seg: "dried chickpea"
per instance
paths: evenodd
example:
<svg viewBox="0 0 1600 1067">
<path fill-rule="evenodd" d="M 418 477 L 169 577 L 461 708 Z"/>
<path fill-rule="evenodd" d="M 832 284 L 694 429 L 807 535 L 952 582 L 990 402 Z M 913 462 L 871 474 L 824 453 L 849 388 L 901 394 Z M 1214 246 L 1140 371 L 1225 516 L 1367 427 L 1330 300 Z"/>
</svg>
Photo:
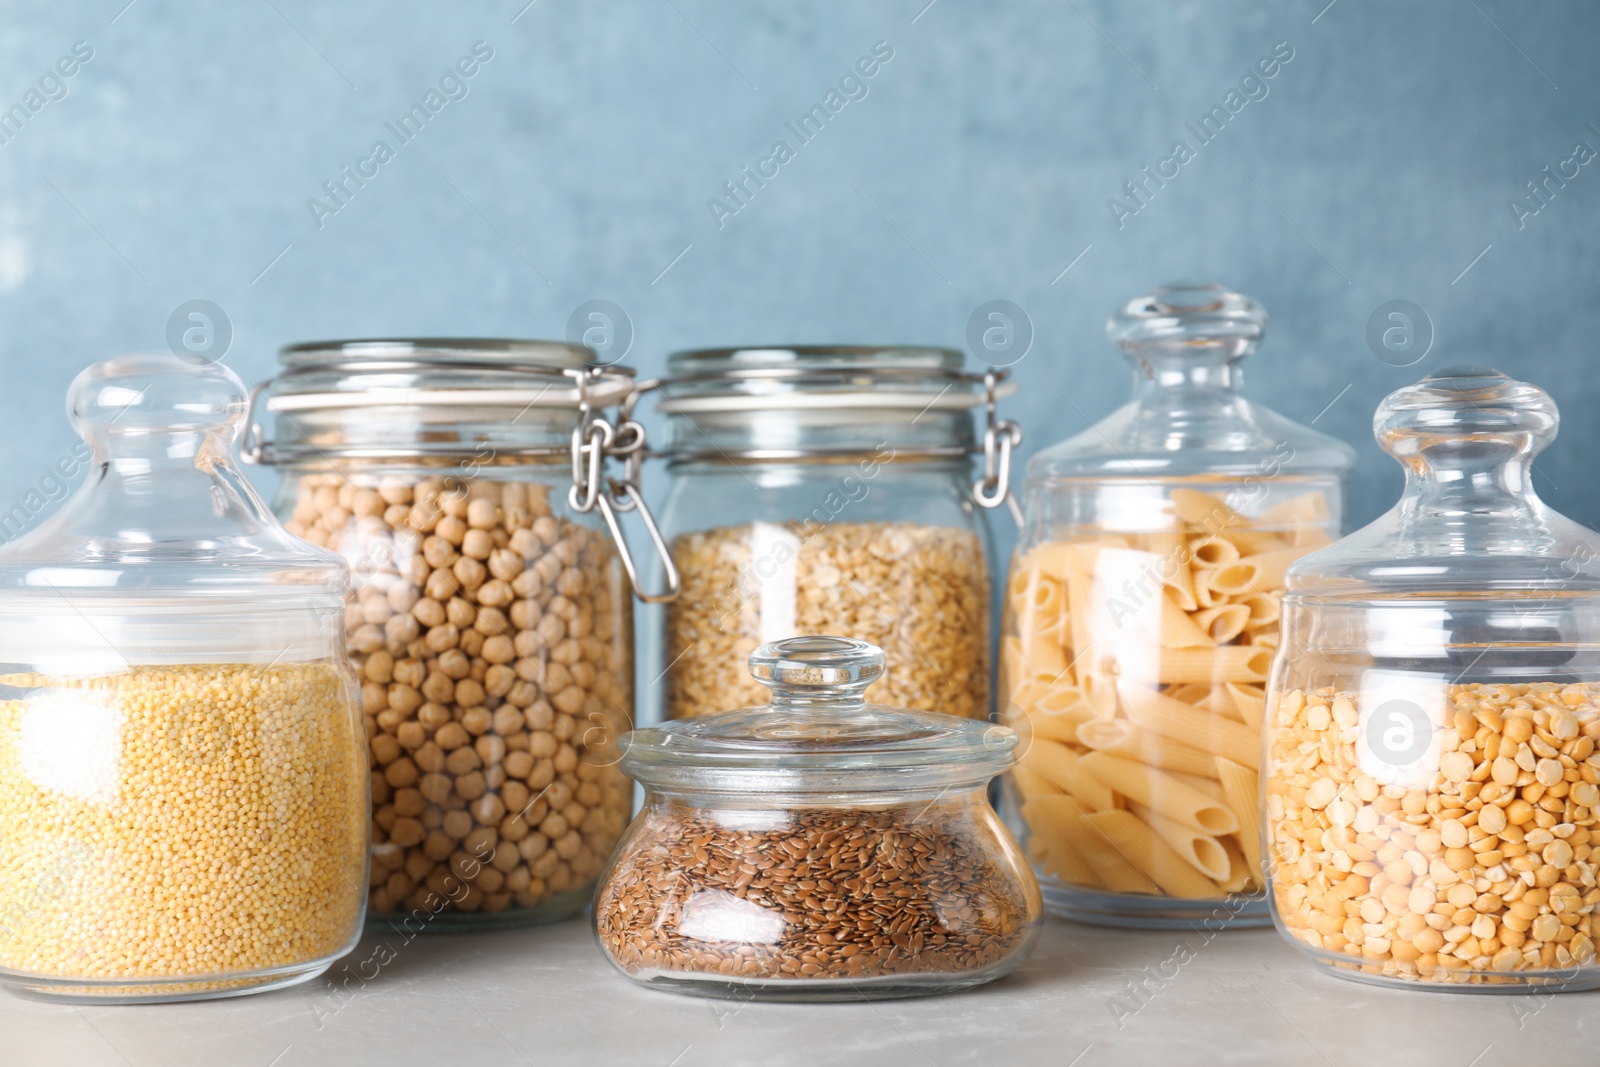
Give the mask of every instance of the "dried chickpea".
<svg viewBox="0 0 1600 1067">
<path fill-rule="evenodd" d="M 629 633 L 631 604 L 609 536 L 553 515 L 546 489 L 538 484 L 473 477 L 387 474 L 352 488 L 332 473 L 303 475 L 294 487 L 294 514 L 305 536 L 353 556 L 378 559 L 374 567 L 360 567 L 346 626 L 353 661 L 361 676 L 374 774 L 374 847 L 390 860 L 368 896 L 373 912 L 433 914 L 442 895 L 446 911 L 536 909 L 593 879 L 624 826 L 631 803 L 631 787 L 616 768 L 615 743 L 628 724 L 632 700 L 630 651 L 613 637 Z M 581 824 L 564 827 L 562 856 L 544 838 L 535 852 L 522 848 L 539 824 L 592 783 Z M 445 865 L 456 852 L 475 860 L 470 876 Z M 550 734 L 558 707 L 571 722 L 563 739 Z M 537 755 L 529 751 L 532 730 L 544 730 Z M 386 561 L 370 551 L 378 541 L 392 549 Z"/>
</svg>

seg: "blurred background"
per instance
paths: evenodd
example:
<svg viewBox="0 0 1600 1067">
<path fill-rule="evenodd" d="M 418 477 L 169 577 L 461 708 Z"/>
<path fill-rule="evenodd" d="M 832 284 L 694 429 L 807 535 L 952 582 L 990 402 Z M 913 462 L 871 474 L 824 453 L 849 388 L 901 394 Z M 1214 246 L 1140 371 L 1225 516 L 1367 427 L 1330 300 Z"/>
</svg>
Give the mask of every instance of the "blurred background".
<svg viewBox="0 0 1600 1067">
<path fill-rule="evenodd" d="M 653 375 L 676 347 L 783 342 L 924 342 L 966 348 L 974 310 L 995 299 L 1020 307 L 1032 344 L 981 357 L 1013 366 L 1022 388 L 1004 407 L 1027 428 L 1023 455 L 1078 431 L 1126 399 L 1130 375 L 1102 329 L 1114 307 L 1164 281 L 1218 281 L 1258 299 L 1273 315 L 1265 345 L 1247 367 L 1245 391 L 1291 417 L 1352 441 L 1360 452 L 1347 518 L 1362 524 L 1392 504 L 1401 475 L 1370 439 L 1371 410 L 1388 391 L 1446 365 L 1485 362 L 1551 390 L 1565 415 L 1560 438 L 1538 463 L 1537 488 L 1558 509 L 1599 524 L 1594 231 L 1600 199 L 1600 9 L 1588 2 L 1469 0 L 1120 3 L 1090 0 L 982 4 L 947 0 L 730 4 L 699 0 L 501 0 L 452 4 L 254 0 L 219 6 L 143 0 L 9 3 L 0 42 L 0 326 L 0 509 L 43 498 L 31 525 L 63 494 L 48 470 L 75 442 L 61 411 L 65 386 L 83 365 L 119 352 L 167 349 L 170 323 L 187 329 L 192 300 L 214 304 L 215 350 L 249 382 L 272 374 L 277 346 L 295 340 L 378 335 L 566 336 L 575 312 L 597 299 L 619 308 L 608 354 Z M 762 186 L 745 179 L 783 140 L 793 153 Z M 432 90 L 439 105 L 418 130 L 394 125 Z M 827 124 L 804 142 L 787 127 L 821 104 Z M 846 81 L 862 57 L 877 57 L 875 74 Z"/>
</svg>

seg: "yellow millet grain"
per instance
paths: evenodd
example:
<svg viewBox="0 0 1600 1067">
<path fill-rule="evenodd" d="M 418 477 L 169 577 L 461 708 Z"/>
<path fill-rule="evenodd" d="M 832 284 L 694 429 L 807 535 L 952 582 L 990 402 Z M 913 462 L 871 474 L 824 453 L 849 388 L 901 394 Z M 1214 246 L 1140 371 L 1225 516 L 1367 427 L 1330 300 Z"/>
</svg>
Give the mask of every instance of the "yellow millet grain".
<svg viewBox="0 0 1600 1067">
<path fill-rule="evenodd" d="M 26 692 L 24 698 L 0 701 L 0 967 L 38 975 L 91 978 L 154 978 L 237 974 L 306 963 L 335 955 L 347 946 L 359 925 L 367 850 L 367 787 L 364 748 L 347 673 L 329 664 L 284 666 L 216 665 L 136 668 L 114 676 L 81 679 L 12 674 L 0 683 Z"/>
</svg>

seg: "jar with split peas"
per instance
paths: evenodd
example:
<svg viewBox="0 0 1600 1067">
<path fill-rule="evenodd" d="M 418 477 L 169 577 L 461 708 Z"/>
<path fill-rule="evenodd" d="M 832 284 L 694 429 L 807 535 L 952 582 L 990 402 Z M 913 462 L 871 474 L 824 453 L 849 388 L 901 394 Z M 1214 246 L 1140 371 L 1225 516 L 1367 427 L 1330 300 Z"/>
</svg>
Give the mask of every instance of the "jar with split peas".
<svg viewBox="0 0 1600 1067">
<path fill-rule="evenodd" d="M 360 689 L 372 768 L 371 917 L 416 930 L 544 922 L 582 910 L 597 874 L 628 819 L 633 794 L 618 765 L 617 739 L 633 721 L 631 560 L 603 521 L 640 505 L 631 488 L 595 478 L 611 446 L 623 446 L 637 424 L 601 417 L 633 391 L 630 371 L 590 366 L 589 350 L 561 343 L 473 339 L 418 339 L 298 344 L 281 351 L 282 373 L 264 385 L 259 403 L 274 424 L 268 441 L 258 433 L 250 454 L 284 472 L 277 507 L 290 532 L 341 553 L 355 574 L 343 622 Z"/>
<path fill-rule="evenodd" d="M 1399 986 L 1494 992 L 1600 987 L 1595 944 L 1600 935 L 1600 752 L 1600 536 L 1548 508 L 1534 491 L 1532 462 L 1557 433 L 1557 408 L 1545 391 L 1484 367 L 1441 370 L 1388 396 L 1374 417 L 1376 439 L 1406 468 L 1406 489 L 1395 507 L 1367 527 L 1299 561 L 1287 573 L 1282 651 L 1273 668 L 1266 707 L 1265 828 L 1273 913 L 1280 930 L 1316 964 L 1340 976 Z"/>
<path fill-rule="evenodd" d="M 232 452 L 248 406 L 244 385 L 222 365 L 198 366 L 168 354 L 111 359 L 82 371 L 69 388 L 68 413 L 92 454 L 88 479 L 54 514 L 0 549 L 0 984 L 24 993 L 103 1002 L 186 1000 L 238 995 L 307 981 L 351 949 L 360 933 L 368 858 L 368 779 L 356 682 L 344 655 L 341 619 L 349 572 L 336 555 L 289 535 L 239 474 Z"/>
</svg>

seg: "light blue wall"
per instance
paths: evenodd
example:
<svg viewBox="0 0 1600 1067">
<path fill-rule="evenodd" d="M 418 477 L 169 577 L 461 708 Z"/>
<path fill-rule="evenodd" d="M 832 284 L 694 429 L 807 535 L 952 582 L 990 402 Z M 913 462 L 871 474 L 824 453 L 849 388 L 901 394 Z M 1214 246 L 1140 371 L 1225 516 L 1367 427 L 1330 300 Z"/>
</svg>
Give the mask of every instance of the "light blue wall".
<svg viewBox="0 0 1600 1067">
<path fill-rule="evenodd" d="M 1274 315 L 1267 347 L 1249 367 L 1251 393 L 1356 443 L 1362 456 L 1351 515 L 1365 521 L 1390 503 L 1400 479 L 1369 438 L 1370 411 L 1386 392 L 1449 362 L 1488 362 L 1550 388 L 1567 414 L 1561 438 L 1540 464 L 1539 490 L 1574 517 L 1600 523 L 1593 339 L 1600 330 L 1594 271 L 1600 163 L 1589 164 L 1520 229 L 1506 202 L 1580 140 L 1600 149 L 1600 12 L 1589 2 L 1307 0 L 1295 3 L 1065 0 L 1003 4 L 630 2 L 350 3 L 262 0 L 209 5 L 117 0 L 63 3 L 9 3 L 0 36 L 0 105 L 16 103 L 80 40 L 94 57 L 0 149 L 1 511 L 22 498 L 73 441 L 60 412 L 65 385 L 84 363 L 126 350 L 163 347 L 167 317 L 184 300 L 206 298 L 224 307 L 236 333 L 226 361 L 251 381 L 271 372 L 274 348 L 293 339 L 380 334 L 561 335 L 575 306 L 598 297 L 623 305 L 637 330 L 629 362 L 655 373 L 669 348 L 734 342 L 851 340 L 961 343 L 972 308 L 995 297 L 1022 304 L 1038 332 L 1010 410 L 1028 426 L 1028 451 L 1074 432 L 1124 399 L 1127 375 L 1101 330 L 1112 307 L 1166 279 L 1218 279 L 1259 299 Z M 770 146 L 880 40 L 894 52 L 867 88 L 720 229 L 706 201 Z M 1186 131 L 1280 41 L 1294 58 L 1120 230 L 1106 202 Z M 1438 334 L 1424 362 L 1401 370 L 1378 361 L 1363 339 L 1369 313 L 1395 297 L 1422 304 Z M 412 143 L 401 146 L 384 129 L 479 40 L 494 56 Z M 347 205 L 318 228 L 306 200 L 383 138 L 398 152 Z"/>
</svg>

